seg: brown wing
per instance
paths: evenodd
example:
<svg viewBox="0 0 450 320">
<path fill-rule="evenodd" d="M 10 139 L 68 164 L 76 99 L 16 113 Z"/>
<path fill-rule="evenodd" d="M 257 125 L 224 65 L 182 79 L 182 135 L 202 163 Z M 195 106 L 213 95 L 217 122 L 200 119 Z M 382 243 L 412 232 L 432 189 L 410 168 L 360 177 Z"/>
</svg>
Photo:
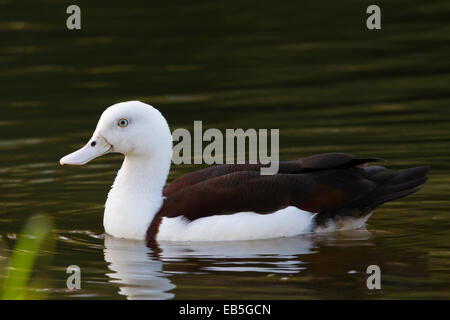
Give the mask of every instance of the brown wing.
<svg viewBox="0 0 450 320">
<path fill-rule="evenodd" d="M 351 169 L 345 170 L 334 169 L 325 171 L 300 174 L 279 174 L 271 176 L 263 176 L 256 172 L 242 171 L 232 173 L 203 181 L 185 188 L 174 194 L 167 197 L 158 215 L 169 217 L 183 216 L 190 220 L 213 215 L 231 214 L 243 211 L 250 211 L 263 214 L 270 213 L 289 206 L 294 206 L 310 212 L 320 212 L 340 207 L 365 195 L 375 189 L 376 183 L 365 178 L 362 169 Z"/>
<path fill-rule="evenodd" d="M 381 160 L 378 158 L 357 158 L 351 154 L 339 153 L 324 153 L 296 160 L 288 161 L 280 161 L 278 174 L 297 174 L 322 170 L 342 168 L 350 168 L 368 162 Z M 176 179 L 164 188 L 163 194 L 166 196 L 173 194 L 185 188 L 206 180 L 237 172 L 260 172 L 261 168 L 268 165 L 256 164 L 225 164 L 210 167 L 190 173 Z"/>
</svg>

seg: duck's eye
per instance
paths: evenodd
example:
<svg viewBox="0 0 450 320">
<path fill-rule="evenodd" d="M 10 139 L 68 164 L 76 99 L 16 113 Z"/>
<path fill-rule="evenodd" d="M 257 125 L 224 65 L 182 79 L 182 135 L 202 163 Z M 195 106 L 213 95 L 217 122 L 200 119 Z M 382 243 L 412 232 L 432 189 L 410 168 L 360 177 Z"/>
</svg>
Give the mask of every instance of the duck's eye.
<svg viewBox="0 0 450 320">
<path fill-rule="evenodd" d="M 128 120 L 123 118 L 121 118 L 120 120 L 119 118 L 118 125 L 118 126 L 122 127 L 126 127 L 128 124 Z"/>
</svg>

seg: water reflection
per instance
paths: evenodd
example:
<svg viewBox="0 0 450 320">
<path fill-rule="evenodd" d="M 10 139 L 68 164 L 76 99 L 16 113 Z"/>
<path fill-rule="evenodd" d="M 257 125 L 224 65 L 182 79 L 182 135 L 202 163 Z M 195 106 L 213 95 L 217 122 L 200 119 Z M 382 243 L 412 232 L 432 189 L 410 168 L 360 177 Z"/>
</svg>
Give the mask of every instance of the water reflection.
<svg viewBox="0 0 450 320">
<path fill-rule="evenodd" d="M 171 275 L 178 274 L 196 274 L 216 272 L 259 272 L 271 274 L 298 273 L 306 268 L 297 256 L 312 253 L 313 243 L 311 236 L 304 236 L 254 241 L 212 242 L 162 242 L 150 249 L 145 242 L 122 239 L 106 236 L 104 254 L 105 261 L 109 263 L 108 268 L 113 272 L 107 274 L 110 282 L 119 284 L 120 288 L 118 293 L 125 296 L 129 299 L 169 299 L 175 296 L 169 291 L 176 287 L 170 280 Z M 195 259 L 199 263 L 191 264 L 183 264 L 190 259 Z M 165 268 L 170 264 L 170 268 Z"/>
<path fill-rule="evenodd" d="M 373 232 L 363 229 L 335 233 L 306 235 L 288 238 L 248 241 L 224 242 L 162 242 L 149 248 L 145 242 L 117 239 L 106 235 L 105 242 L 104 257 L 111 272 L 107 274 L 110 283 L 119 285 L 119 294 L 131 299 L 169 299 L 173 298 L 190 299 L 199 297 L 220 298 L 227 297 L 232 298 L 232 294 L 243 295 L 239 288 L 254 287 L 260 293 L 259 284 L 270 288 L 270 298 L 280 296 L 336 299 L 337 298 L 378 297 L 388 292 L 393 296 L 400 293 L 396 288 L 426 290 L 428 281 L 423 277 L 421 281 L 409 282 L 405 288 L 392 279 L 429 276 L 428 262 L 420 251 L 398 249 L 381 240 L 377 231 Z M 366 268 L 373 264 L 380 265 L 383 275 L 383 290 L 373 291 L 367 289 L 366 282 L 367 277 Z M 211 290 L 211 296 L 206 293 Z M 404 240 L 409 241 L 407 235 Z"/>
<path fill-rule="evenodd" d="M 108 268 L 113 272 L 107 274 L 111 283 L 118 283 L 120 288 L 118 293 L 127 297 L 127 299 L 171 299 L 174 295 L 167 292 L 175 287 L 171 282 L 163 271 L 163 265 L 161 261 L 152 257 L 153 253 L 151 249 L 147 247 L 143 241 L 138 241 L 116 238 L 106 235 L 104 245 L 105 243 L 104 255 L 105 261 L 109 263 Z"/>
</svg>

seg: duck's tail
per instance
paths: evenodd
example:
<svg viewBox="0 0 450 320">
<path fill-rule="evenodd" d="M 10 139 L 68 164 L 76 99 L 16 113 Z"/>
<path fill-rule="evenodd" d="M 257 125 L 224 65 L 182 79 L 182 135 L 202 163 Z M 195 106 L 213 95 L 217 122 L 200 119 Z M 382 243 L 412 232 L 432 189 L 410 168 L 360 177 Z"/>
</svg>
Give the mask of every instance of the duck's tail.
<svg viewBox="0 0 450 320">
<path fill-rule="evenodd" d="M 368 179 L 377 183 L 377 187 L 372 195 L 360 200 L 359 206 L 362 208 L 366 207 L 373 210 L 374 209 L 383 203 L 401 198 L 420 190 L 419 186 L 425 183 L 428 179 L 426 176 L 429 171 L 429 166 L 418 166 L 395 172 L 389 172 L 383 167 L 370 167 L 362 168 L 365 170 Z"/>
<path fill-rule="evenodd" d="M 414 167 L 394 172 L 390 171 L 383 167 L 379 166 L 369 166 L 361 168 L 365 173 L 367 179 L 376 183 L 376 187 L 373 192 L 364 197 L 353 202 L 339 209 L 332 213 L 328 212 L 325 215 L 319 214 L 316 220 L 316 231 L 322 231 L 332 229 L 348 229 L 357 228 L 363 226 L 372 213 L 376 208 L 384 203 L 398 199 L 407 196 L 420 190 L 420 186 L 427 181 L 427 174 L 429 170 L 429 166 L 422 166 Z"/>
</svg>

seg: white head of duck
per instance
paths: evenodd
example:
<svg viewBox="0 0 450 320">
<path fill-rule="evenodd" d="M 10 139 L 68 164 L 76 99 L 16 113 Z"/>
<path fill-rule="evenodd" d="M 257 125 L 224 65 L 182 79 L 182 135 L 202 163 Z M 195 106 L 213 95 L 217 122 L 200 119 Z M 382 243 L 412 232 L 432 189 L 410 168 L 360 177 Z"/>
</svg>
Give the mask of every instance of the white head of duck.
<svg viewBox="0 0 450 320">
<path fill-rule="evenodd" d="M 125 157 L 123 164 L 110 191 L 105 205 L 104 226 L 107 233 L 117 237 L 136 239 L 144 239 L 149 225 L 154 215 L 162 205 L 163 199 L 162 193 L 170 168 L 172 153 L 172 139 L 170 130 L 166 120 L 158 110 L 147 104 L 137 101 L 129 101 L 110 106 L 103 113 L 91 138 L 84 147 L 60 159 L 60 165 L 83 165 L 100 156 L 113 152 L 122 153 Z"/>
</svg>

